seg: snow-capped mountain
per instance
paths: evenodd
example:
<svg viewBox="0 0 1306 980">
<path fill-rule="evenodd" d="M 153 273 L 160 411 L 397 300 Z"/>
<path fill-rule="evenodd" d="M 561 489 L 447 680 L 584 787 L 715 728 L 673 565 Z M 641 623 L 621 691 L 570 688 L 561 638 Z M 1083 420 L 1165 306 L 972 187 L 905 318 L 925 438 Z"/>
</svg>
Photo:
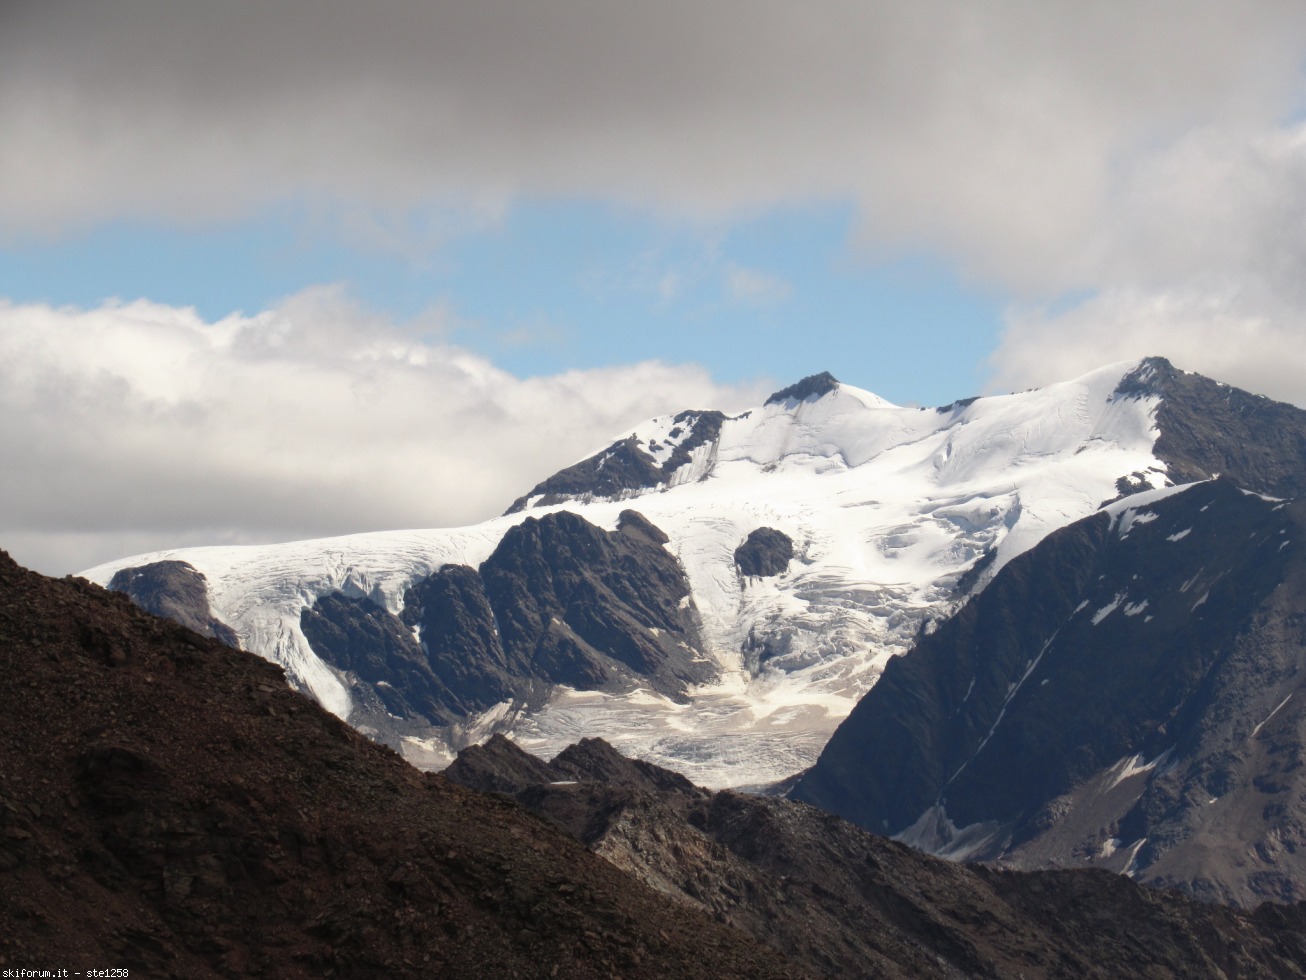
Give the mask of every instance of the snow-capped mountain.
<svg viewBox="0 0 1306 980">
<path fill-rule="evenodd" d="M 502 517 L 468 528 L 367 534 L 273 546 L 186 549 L 124 559 L 83 573 L 107 585 L 118 572 L 183 561 L 205 577 L 212 617 L 234 629 L 243 646 L 285 666 L 291 680 L 339 715 L 395 743 L 418 765 L 442 766 L 455 748 L 500 729 L 546 757 L 584 735 L 602 735 L 627 753 L 674 768 L 709 786 L 757 784 L 784 778 L 814 763 L 826 740 L 895 655 L 904 652 L 1012 560 L 1050 534 L 1123 495 L 1226 473 L 1250 488 L 1271 493 L 1303 483 L 1306 455 L 1279 452 L 1272 440 L 1301 438 L 1297 411 L 1149 360 L 1114 365 L 1048 388 L 924 409 L 900 407 L 825 375 L 805 379 L 741 415 L 696 410 L 651 420 L 592 457 L 539 484 Z M 474 678 L 476 697 L 457 690 L 474 660 Z M 652 578 L 628 575 L 632 562 L 648 568 Z"/>
</svg>

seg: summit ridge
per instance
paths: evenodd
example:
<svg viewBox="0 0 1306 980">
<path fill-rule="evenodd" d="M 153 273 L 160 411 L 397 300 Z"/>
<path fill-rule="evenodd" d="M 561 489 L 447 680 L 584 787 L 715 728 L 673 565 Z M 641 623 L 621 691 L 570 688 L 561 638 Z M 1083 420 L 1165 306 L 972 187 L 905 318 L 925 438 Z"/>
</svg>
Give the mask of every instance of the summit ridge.
<svg viewBox="0 0 1306 980">
<path fill-rule="evenodd" d="M 791 385 L 771 394 L 763 404 L 768 405 L 783 403 L 789 400 L 800 402 L 818 398 L 837 389 L 840 383 L 827 370 L 817 374 L 808 376 Z"/>
</svg>

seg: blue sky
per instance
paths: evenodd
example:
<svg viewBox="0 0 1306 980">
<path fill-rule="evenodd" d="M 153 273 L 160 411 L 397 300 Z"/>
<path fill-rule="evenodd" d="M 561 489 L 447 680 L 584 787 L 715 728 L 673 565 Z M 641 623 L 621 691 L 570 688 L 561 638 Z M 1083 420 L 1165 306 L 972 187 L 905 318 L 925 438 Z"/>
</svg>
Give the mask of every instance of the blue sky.
<svg viewBox="0 0 1306 980">
<path fill-rule="evenodd" d="M 1242 387 L 1306 406 L 1306 5 L 1260 0 L 1234 5 L 1168 0 L 1122 5 L 924 0 L 911 4 L 761 3 L 751 0 L 623 5 L 602 1 L 231 0 L 222 4 L 15 0 L 0 14 L 0 545 L 39 570 L 61 573 L 165 546 L 269 541 L 373 529 L 472 523 L 497 513 L 526 488 L 655 414 L 691 407 L 744 408 L 801 376 L 823 370 L 901 404 L 927 404 L 1056 382 L 1109 363 L 1153 354 Z"/>
<path fill-rule="evenodd" d="M 481 353 L 520 378 L 655 359 L 701 364 L 724 384 L 766 379 L 782 385 L 822 369 L 901 404 L 940 404 L 978 393 L 985 381 L 984 358 L 996 345 L 1002 326 L 1002 296 L 964 281 L 944 257 L 923 255 L 874 260 L 850 241 L 855 217 L 851 204 L 779 208 L 756 217 L 705 225 L 674 221 L 599 202 L 517 202 L 505 213 L 436 243 L 414 234 L 392 242 L 351 242 L 341 226 L 292 207 L 271 207 L 248 221 L 192 228 L 122 219 L 53 241 L 22 242 L 0 251 L 0 295 L 16 302 L 92 308 L 112 298 L 193 307 L 208 322 L 239 312 L 254 314 L 311 285 L 342 284 L 354 299 L 399 324 L 435 308 L 448 314 L 443 338 Z"/>
</svg>

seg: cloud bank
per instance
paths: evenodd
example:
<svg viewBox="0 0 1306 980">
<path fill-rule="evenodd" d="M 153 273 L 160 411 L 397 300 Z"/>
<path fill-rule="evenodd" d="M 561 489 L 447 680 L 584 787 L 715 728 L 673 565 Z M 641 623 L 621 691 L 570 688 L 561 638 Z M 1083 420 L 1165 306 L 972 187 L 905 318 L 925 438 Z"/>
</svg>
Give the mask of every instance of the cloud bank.
<svg viewBox="0 0 1306 980">
<path fill-rule="evenodd" d="M 350 531 L 461 525 L 492 517 L 545 476 L 607 444 L 628 425 L 671 410 L 754 404 L 766 391 L 718 386 L 701 369 L 654 362 L 523 380 L 501 371 L 483 358 L 438 340 L 438 320 L 394 327 L 353 304 L 338 288 L 319 286 L 258 315 L 205 323 L 192 311 L 140 301 L 82 310 L 0 304 L 0 458 L 23 461 L 0 469 L 0 539 L 18 560 L 59 575 L 131 553 L 190 544 L 287 540 Z"/>
</svg>

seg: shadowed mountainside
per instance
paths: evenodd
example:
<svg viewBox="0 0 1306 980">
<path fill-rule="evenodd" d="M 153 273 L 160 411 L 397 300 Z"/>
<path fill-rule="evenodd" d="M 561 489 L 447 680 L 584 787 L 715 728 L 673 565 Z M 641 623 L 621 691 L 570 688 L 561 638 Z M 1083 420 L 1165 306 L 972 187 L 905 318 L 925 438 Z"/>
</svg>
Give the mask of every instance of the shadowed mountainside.
<svg viewBox="0 0 1306 980">
<path fill-rule="evenodd" d="M 1306 410 L 1178 369 L 1162 356 L 1145 358 L 1136 370 L 1121 380 L 1120 393 L 1139 397 L 1154 396 L 1160 399 L 1154 418 L 1159 435 L 1155 446 L 1156 456 L 1167 464 L 1169 477 L 1176 485 L 1226 476 L 1244 488 L 1281 497 L 1306 498 Z"/>
<path fill-rule="evenodd" d="M 1151 883 L 1181 887 L 1201 897 L 1246 905 L 1306 898 L 1306 788 L 1303 681 L 1306 676 L 1306 505 L 1263 498 L 1218 479 L 1131 509 L 1126 502 L 1058 531 L 1005 567 L 966 607 L 887 668 L 881 680 L 846 719 L 792 795 L 938 853 L 1031 868 L 1095 864 Z"/>
</svg>

